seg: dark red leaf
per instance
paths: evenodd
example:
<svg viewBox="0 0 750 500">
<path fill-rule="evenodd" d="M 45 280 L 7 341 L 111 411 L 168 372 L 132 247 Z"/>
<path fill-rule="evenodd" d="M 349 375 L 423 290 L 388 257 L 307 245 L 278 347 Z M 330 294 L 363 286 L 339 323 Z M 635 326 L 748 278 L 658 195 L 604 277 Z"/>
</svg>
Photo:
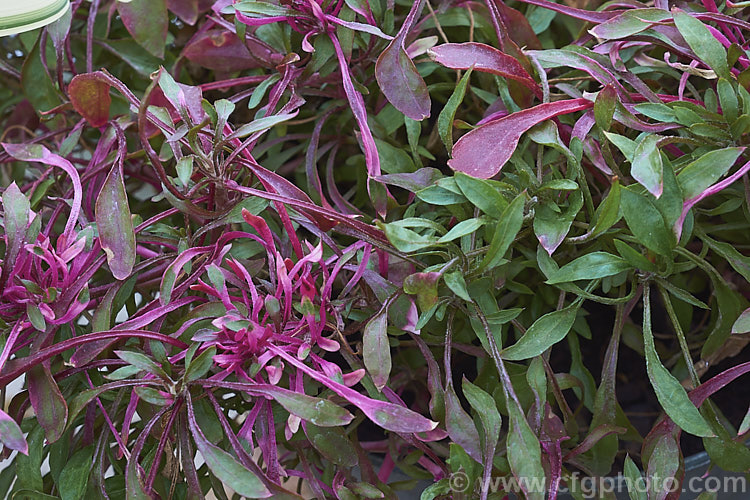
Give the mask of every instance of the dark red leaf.
<svg viewBox="0 0 750 500">
<path fill-rule="evenodd" d="M 448 163 L 450 167 L 456 170 L 478 178 L 490 178 L 497 174 L 514 152 L 522 134 L 538 123 L 556 116 L 583 110 L 593 106 L 592 102 L 582 98 L 542 104 L 537 106 L 517 112 L 487 123 L 471 131 L 459 139 L 453 149 L 453 157 Z"/>
<path fill-rule="evenodd" d="M 109 118 L 109 113 L 111 102 L 110 89 L 110 85 L 104 81 L 95 73 L 78 74 L 73 78 L 68 87 L 68 94 L 72 104 L 75 109 L 91 126 L 100 127 L 106 124 Z"/>
</svg>

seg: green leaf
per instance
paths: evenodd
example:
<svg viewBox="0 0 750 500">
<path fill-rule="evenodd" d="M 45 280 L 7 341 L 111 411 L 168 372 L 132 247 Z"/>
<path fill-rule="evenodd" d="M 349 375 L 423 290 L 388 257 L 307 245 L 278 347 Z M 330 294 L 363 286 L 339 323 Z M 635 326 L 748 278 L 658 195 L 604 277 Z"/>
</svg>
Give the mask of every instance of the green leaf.
<svg viewBox="0 0 750 500">
<path fill-rule="evenodd" d="M 462 387 L 464 395 L 472 408 L 474 409 L 481 420 L 484 432 L 485 450 L 485 455 L 482 459 L 491 461 L 494 456 L 494 450 L 500 435 L 502 420 L 495 401 L 493 397 L 483 390 L 470 382 L 464 377 L 462 381 Z"/>
<path fill-rule="evenodd" d="M 124 280 L 131 274 L 136 258 L 136 243 L 134 229 L 123 178 L 121 161 L 115 161 L 102 187 L 95 204 L 95 214 L 101 245 L 107 257 L 107 261 L 113 276 L 119 280 Z"/>
<path fill-rule="evenodd" d="M 597 209 L 595 215 L 595 223 L 591 232 L 595 237 L 604 232 L 617 223 L 621 216 L 620 209 L 621 188 L 618 180 L 615 180 L 613 183 L 607 196 Z"/>
<path fill-rule="evenodd" d="M 153 359 L 144 354 L 132 351 L 121 351 L 115 351 L 115 353 L 118 357 L 131 365 L 135 366 L 168 382 L 170 379 L 161 366 L 156 363 Z"/>
<path fill-rule="evenodd" d="M 346 425 L 352 421 L 354 417 L 349 411 L 326 399 L 319 398 L 273 386 L 253 388 L 253 391 L 261 392 L 270 396 L 285 408 L 290 413 L 297 416 L 301 419 L 321 427 L 330 427 Z"/>
<path fill-rule="evenodd" d="M 508 204 L 504 197 L 494 188 L 490 181 L 476 178 L 467 175 L 461 172 L 457 172 L 454 177 L 456 183 L 465 197 L 473 204 L 489 216 L 499 220 L 502 216 L 504 211 Z"/>
<path fill-rule="evenodd" d="M 627 482 L 628 492 L 631 500 L 647 500 L 645 488 L 646 483 L 640 471 L 628 454 L 625 459 L 624 468 L 624 472 Z"/>
<path fill-rule="evenodd" d="M 474 218 L 462 221 L 455 225 L 450 231 L 440 238 L 438 239 L 437 243 L 446 243 L 475 232 L 487 222 L 484 218 Z"/>
<path fill-rule="evenodd" d="M 734 323 L 732 327 L 731 334 L 750 333 L 750 308 L 744 310 Z"/>
<path fill-rule="evenodd" d="M 667 228 L 660 212 L 649 199 L 624 187 L 621 192 L 621 204 L 626 223 L 639 242 L 654 252 L 665 256 L 669 256 L 675 243 L 674 235 Z"/>
<path fill-rule="evenodd" d="M 545 484 L 545 474 L 541 459 L 541 449 L 539 441 L 528 424 L 522 411 L 513 400 L 507 405 L 510 423 L 506 446 L 508 460 L 511 470 L 522 488 L 526 490 L 526 499 L 531 500 L 544 500 L 545 492 L 535 488 L 523 488 L 528 484 Z"/>
<path fill-rule="evenodd" d="M 637 143 L 630 139 L 621 135 L 613 133 L 605 132 L 605 135 L 609 141 L 613 143 L 623 154 L 628 161 L 632 161 L 634 156 Z"/>
<path fill-rule="evenodd" d="M 724 78 L 719 78 L 717 85 L 717 92 L 723 115 L 728 123 L 731 124 L 736 120 L 739 114 L 739 104 L 737 95 L 731 83 Z"/>
<path fill-rule="evenodd" d="M 358 458 L 356 450 L 351 442 L 346 436 L 341 428 L 337 427 L 319 427 L 308 423 L 304 428 L 306 435 L 310 442 L 321 455 L 337 465 L 344 467 L 352 467 L 358 464 Z"/>
<path fill-rule="evenodd" d="M 56 86 L 51 79 L 42 62 L 40 52 L 40 40 L 47 37 L 40 37 L 27 56 L 24 62 L 21 73 L 21 84 L 25 95 L 37 113 L 48 111 L 61 103 L 60 95 Z"/>
<path fill-rule="evenodd" d="M 639 252 L 634 249 L 625 243 L 617 239 L 613 240 L 615 247 L 620 255 L 633 266 L 638 269 L 650 272 L 655 272 L 658 270 L 655 264 L 649 260 Z"/>
<path fill-rule="evenodd" d="M 657 135 L 651 134 L 646 136 L 638 142 L 634 151 L 631 168 L 631 176 L 642 185 L 653 195 L 657 198 L 661 196 L 663 189 L 663 168 L 662 159 L 656 143 L 662 138 Z"/>
<path fill-rule="evenodd" d="M 201 378 L 205 376 L 213 365 L 213 358 L 216 353 L 216 348 L 212 346 L 203 351 L 200 355 L 190 361 L 190 362 L 186 368 L 184 378 L 185 382 L 190 382 Z"/>
<path fill-rule="evenodd" d="M 443 276 L 443 280 L 450 290 L 454 292 L 457 296 L 468 302 L 472 302 L 472 299 L 468 292 L 466 283 L 463 274 L 459 271 L 447 273 Z"/>
<path fill-rule="evenodd" d="M 610 128 L 614 114 L 615 108 L 618 101 L 617 93 L 613 85 L 606 85 L 597 95 L 594 105 L 594 114 L 596 123 L 603 131 L 607 131 Z"/>
<path fill-rule="evenodd" d="M 394 245 L 401 252 L 409 253 L 417 251 L 433 245 L 437 242 L 437 238 L 423 236 L 409 229 L 405 228 L 393 223 L 385 224 L 380 223 L 379 225 L 383 230 L 390 243 Z"/>
<path fill-rule="evenodd" d="M 716 72 L 719 77 L 731 79 L 730 72 L 727 63 L 727 53 L 724 47 L 701 21 L 681 10 L 677 8 L 673 8 L 673 13 L 675 25 L 680 33 L 693 51 L 697 56 Z"/>
<path fill-rule="evenodd" d="M 513 345 L 501 351 L 501 358 L 514 361 L 532 358 L 543 353 L 550 347 L 561 340 L 567 335 L 574 323 L 578 310 L 579 304 L 572 304 L 566 308 L 546 314 L 538 318 L 518 341 Z"/>
<path fill-rule="evenodd" d="M 731 168 L 745 149 L 744 147 L 734 148 L 729 148 L 713 150 L 703 155 L 699 158 L 685 166 L 676 177 L 682 190 L 685 200 L 690 200 L 696 198 L 717 181 Z"/>
<path fill-rule="evenodd" d="M 197 424 L 193 408 L 192 401 L 188 400 L 188 423 L 197 448 L 208 467 L 217 479 L 225 484 L 241 495 L 252 498 L 269 498 L 272 494 L 257 476 L 238 462 L 229 454 L 208 441 Z"/>
<path fill-rule="evenodd" d="M 243 138 L 252 134 L 266 131 L 278 124 L 289 120 L 297 115 L 297 113 L 287 113 L 260 118 L 247 123 L 239 128 L 233 133 L 227 137 L 227 140 Z"/>
<path fill-rule="evenodd" d="M 565 265 L 552 274 L 547 281 L 548 284 L 554 284 L 574 281 L 586 279 L 595 279 L 618 274 L 621 272 L 631 269 L 631 265 L 623 259 L 614 255 L 604 252 L 593 252 L 582 256 Z"/>
<path fill-rule="evenodd" d="M 495 232 L 486 255 L 480 266 L 483 269 L 491 269 L 497 266 L 499 262 L 503 258 L 522 226 L 525 197 L 525 193 L 521 193 L 505 208 L 495 228 Z"/>
<path fill-rule="evenodd" d="M 383 387 L 387 384 L 391 369 L 391 360 L 390 347 L 387 332 L 387 303 L 381 309 L 364 327 L 362 340 L 363 344 L 363 359 L 365 366 L 370 374 L 377 389 L 382 391 Z"/>
<path fill-rule="evenodd" d="M 46 323 L 44 318 L 38 306 L 30 302 L 26 306 L 26 310 L 27 316 L 33 327 L 37 330 L 41 332 L 45 332 L 46 328 Z"/>
<path fill-rule="evenodd" d="M 453 124 L 457 110 L 465 96 L 467 85 L 469 81 L 472 71 L 470 68 L 462 77 L 443 109 L 439 114 L 437 123 L 439 135 L 448 153 L 451 153 L 453 145 Z"/>
<path fill-rule="evenodd" d="M 647 372 L 653 388 L 660 404 L 669 417 L 682 429 L 694 435 L 702 437 L 713 437 L 714 433 L 696 407 L 690 400 L 684 388 L 676 378 L 662 365 L 655 348 L 653 334 L 651 328 L 651 313 L 649 285 L 645 284 L 644 292 L 643 338 Z"/>
<path fill-rule="evenodd" d="M 84 498 L 89 476 L 93 468 L 93 447 L 89 446 L 78 451 L 71 457 L 62 470 L 57 485 L 61 500 L 76 500 Z"/>
</svg>

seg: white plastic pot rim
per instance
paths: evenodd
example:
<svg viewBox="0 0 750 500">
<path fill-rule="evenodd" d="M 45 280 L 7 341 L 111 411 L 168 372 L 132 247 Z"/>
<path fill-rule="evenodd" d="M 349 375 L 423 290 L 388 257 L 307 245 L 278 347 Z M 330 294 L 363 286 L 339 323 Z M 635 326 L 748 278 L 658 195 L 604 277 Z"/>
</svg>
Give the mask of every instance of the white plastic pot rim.
<svg viewBox="0 0 750 500">
<path fill-rule="evenodd" d="M 2 0 L 0 3 L 0 36 L 4 36 L 16 34 L 35 29 L 49 24 L 55 21 L 64 15 L 70 7 L 69 0 Z"/>
</svg>

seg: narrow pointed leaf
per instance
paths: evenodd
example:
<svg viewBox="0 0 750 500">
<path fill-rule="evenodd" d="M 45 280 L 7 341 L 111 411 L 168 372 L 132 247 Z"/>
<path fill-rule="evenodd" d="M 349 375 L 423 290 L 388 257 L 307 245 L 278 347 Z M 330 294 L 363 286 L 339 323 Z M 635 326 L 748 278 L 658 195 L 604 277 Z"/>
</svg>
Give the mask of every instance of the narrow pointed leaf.
<svg viewBox="0 0 750 500">
<path fill-rule="evenodd" d="M 664 367 L 659 358 L 655 348 L 653 334 L 651 328 L 651 316 L 650 297 L 647 284 L 644 293 L 643 338 L 647 372 L 660 404 L 669 417 L 681 428 L 687 432 L 702 437 L 710 437 L 715 436 L 709 425 L 689 398 L 685 390 L 678 380 Z"/>
<path fill-rule="evenodd" d="M 552 274 L 546 283 L 552 284 L 575 281 L 585 279 L 595 279 L 618 274 L 631 268 L 630 264 L 623 259 L 614 255 L 604 252 L 593 252 L 582 256 L 565 265 Z"/>
<path fill-rule="evenodd" d="M 662 195 L 663 189 L 663 166 L 661 156 L 656 144 L 662 137 L 651 134 L 642 139 L 636 146 L 633 157 L 631 167 L 631 174 L 633 178 L 646 188 L 654 197 L 658 198 Z"/>
<path fill-rule="evenodd" d="M 538 318 L 520 339 L 513 345 L 500 352 L 503 359 L 512 360 L 519 360 L 528 359 L 541 354 L 550 347 L 564 338 L 570 330 L 575 320 L 579 305 L 572 305 L 558 311 L 554 311 Z"/>
<path fill-rule="evenodd" d="M 391 360 L 390 347 L 387 332 L 387 307 L 383 307 L 364 327 L 362 342 L 363 342 L 363 357 L 365 366 L 370 374 L 376 387 L 381 391 L 387 383 L 391 368 Z"/>
<path fill-rule="evenodd" d="M 0 408 L 0 442 L 5 447 L 11 450 L 16 450 L 25 455 L 28 455 L 28 444 L 19 425 L 6 413 Z"/>
<path fill-rule="evenodd" d="M 272 494 L 255 474 L 242 465 L 229 454 L 207 440 L 203 432 L 196 422 L 192 401 L 188 401 L 188 422 L 194 441 L 206 464 L 216 478 L 239 494 L 251 498 L 269 498 Z"/>
<path fill-rule="evenodd" d="M 102 248 L 106 254 L 109 267 L 114 277 L 119 280 L 125 280 L 131 273 L 136 259 L 136 248 L 135 235 L 122 174 L 121 165 L 115 162 L 105 181 L 95 205 L 95 214 Z"/>
<path fill-rule="evenodd" d="M 418 0 L 412 4 L 412 8 L 402 27 L 396 36 L 379 56 L 375 66 L 375 73 L 378 84 L 383 93 L 391 104 L 398 110 L 411 119 L 419 121 L 429 117 L 431 104 L 428 90 L 425 83 L 404 47 L 404 40 L 411 29 L 424 4 L 424 0 Z"/>
</svg>

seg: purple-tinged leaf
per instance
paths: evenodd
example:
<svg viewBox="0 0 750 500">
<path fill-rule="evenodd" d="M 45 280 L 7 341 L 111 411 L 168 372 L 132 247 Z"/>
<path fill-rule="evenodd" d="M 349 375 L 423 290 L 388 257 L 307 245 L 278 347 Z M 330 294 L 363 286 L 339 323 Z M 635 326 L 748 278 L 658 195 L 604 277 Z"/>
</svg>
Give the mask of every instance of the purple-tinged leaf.
<svg viewBox="0 0 750 500">
<path fill-rule="evenodd" d="M 3 143 L 2 145 L 9 155 L 21 161 L 33 161 L 61 168 L 70 176 L 73 186 L 73 200 L 70 210 L 70 214 L 63 233 L 66 239 L 66 244 L 72 244 L 72 232 L 77 221 L 80 212 L 83 193 L 79 175 L 74 166 L 66 159 L 56 154 L 51 153 L 46 147 L 36 144 L 15 144 Z"/>
<path fill-rule="evenodd" d="M 363 411 L 374 423 L 387 430 L 399 433 L 408 433 L 427 432 L 436 428 L 436 423 L 405 407 L 391 403 L 372 399 L 362 395 L 358 392 L 338 383 L 309 367 L 295 357 L 270 344 L 269 350 L 300 370 L 313 379 L 319 382 Z"/>
<path fill-rule="evenodd" d="M 258 67 L 262 65 L 235 34 L 224 30 L 209 30 L 189 42 L 183 50 L 183 55 L 189 60 L 195 64 L 202 67 L 225 73 L 231 73 Z"/>
<path fill-rule="evenodd" d="M 471 68 L 476 71 L 485 72 L 520 82 L 534 93 L 537 97 L 542 98 L 542 92 L 539 85 L 516 59 L 489 45 L 473 42 L 465 43 L 447 43 L 432 48 L 429 53 L 433 60 L 446 67 L 453 69 L 467 70 Z"/>
<path fill-rule="evenodd" d="M 728 177 L 707 188 L 698 195 L 689 199 L 686 198 L 683 207 L 682 213 L 676 222 L 673 229 L 678 238 L 680 237 L 684 221 L 690 209 L 696 204 L 705 198 L 721 191 L 738 180 L 750 170 L 750 161 L 741 167 L 734 173 Z"/>
<path fill-rule="evenodd" d="M 28 371 L 27 376 L 29 395 L 36 416 L 40 426 L 44 428 L 47 441 L 51 443 L 57 441 L 63 433 L 66 425 L 68 412 L 67 404 L 50 372 L 48 364 L 35 365 Z"/>
<path fill-rule="evenodd" d="M 520 0 L 521 2 L 549 9 L 572 17 L 578 19 L 592 22 L 598 24 L 606 21 L 617 15 L 620 12 L 614 11 L 596 11 L 581 9 L 570 7 L 564 4 L 558 4 L 548 0 Z"/>
<path fill-rule="evenodd" d="M 76 111 L 93 127 L 100 127 L 106 124 L 109 118 L 109 114 L 111 102 L 110 89 L 110 84 L 99 77 L 98 73 L 89 73 L 87 74 L 79 74 L 74 77 L 68 86 L 67 92 L 73 106 Z"/>
<path fill-rule="evenodd" d="M 437 303 L 438 297 L 437 285 L 442 273 L 438 272 L 428 272 L 424 273 L 416 273 L 408 276 L 404 279 L 403 286 L 404 292 L 408 294 L 417 296 L 417 304 L 423 313 L 431 308 Z"/>
<path fill-rule="evenodd" d="M 382 175 L 374 178 L 374 180 L 405 189 L 412 192 L 416 192 L 429 186 L 435 184 L 438 180 L 442 178 L 442 173 L 435 168 L 425 167 L 413 172 Z"/>
<path fill-rule="evenodd" d="M 662 138 L 656 135 L 650 134 L 637 143 L 633 156 L 631 167 L 631 176 L 642 185 L 656 198 L 659 199 L 663 191 L 663 167 L 661 155 L 656 143 Z"/>
<path fill-rule="evenodd" d="M 517 146 L 522 134 L 538 123 L 556 116 L 581 111 L 594 105 L 584 98 L 579 98 L 549 103 L 541 104 L 531 108 L 519 111 L 483 125 L 471 131 L 459 139 L 453 147 L 453 157 L 448 163 L 450 167 L 456 170 L 478 178 L 490 178 L 497 174 L 512 155 Z"/>
<path fill-rule="evenodd" d="M 28 455 L 28 444 L 19 425 L 8 415 L 0 408 L 0 442 L 5 447 L 11 450 L 16 450 L 25 455 Z"/>
<path fill-rule="evenodd" d="M 643 8 L 628 10 L 596 26 L 588 31 L 599 40 L 608 40 L 626 38 L 646 30 L 654 24 L 671 19 L 672 15 L 668 11 L 657 8 Z"/>
<path fill-rule="evenodd" d="M 167 35 L 169 19 L 165 0 L 132 0 L 128 2 L 116 2 L 118 11 L 125 27 L 139 45 L 158 58 L 163 58 Z"/>
<path fill-rule="evenodd" d="M 193 402 L 188 394 L 187 408 L 188 422 L 194 441 L 206 464 L 215 477 L 241 495 L 252 498 L 269 498 L 272 494 L 255 474 L 246 468 L 229 454 L 207 440 L 196 420 Z"/>
<path fill-rule="evenodd" d="M 448 383 L 445 392 L 445 407 L 446 429 L 452 441 L 457 444 L 471 457 L 478 463 L 483 463 L 483 457 L 479 434 L 472 418 L 462 407 L 453 387 L 452 383 Z"/>
<path fill-rule="evenodd" d="M 124 280 L 131 274 L 136 258 L 136 245 L 134 229 L 125 188 L 122 169 L 122 157 L 117 161 L 115 161 L 101 189 L 95 205 L 95 213 L 101 246 L 107 257 L 107 261 L 113 276 L 119 280 Z"/>
<path fill-rule="evenodd" d="M 677 180 L 679 184 L 685 199 L 690 200 L 699 196 L 707 189 L 721 178 L 735 163 L 746 148 L 741 147 L 737 148 L 728 148 L 713 150 L 703 155 L 680 170 Z"/>
<path fill-rule="evenodd" d="M 601 440 L 607 436 L 614 434 L 624 434 L 627 430 L 626 428 L 617 426 L 610 424 L 603 424 L 589 431 L 589 432 L 584 439 L 572 450 L 565 455 L 564 460 L 567 461 L 572 458 L 591 449 Z"/>
<path fill-rule="evenodd" d="M 680 449 L 675 437 L 670 434 L 663 434 L 656 443 L 648 460 L 646 484 L 650 484 L 650 490 L 648 496 L 649 500 L 664 500 L 676 484 L 671 484 L 671 481 L 679 482 L 676 477 L 680 468 Z"/>
<path fill-rule="evenodd" d="M 391 104 L 409 118 L 419 121 L 429 117 L 431 104 L 427 86 L 406 51 L 404 46 L 405 38 L 413 26 L 417 16 L 423 10 L 424 0 L 418 0 L 413 3 L 410 11 L 401 28 L 395 37 L 377 59 L 375 73 L 379 86 L 383 93 Z"/>
<path fill-rule="evenodd" d="M 387 312 L 389 303 L 386 303 L 377 314 L 368 321 L 363 330 L 363 336 L 362 340 L 363 344 L 362 351 L 364 364 L 370 374 L 377 389 L 382 391 L 383 387 L 387 384 L 391 369 L 391 360 L 390 347 L 387 332 L 388 315 Z"/>
</svg>

